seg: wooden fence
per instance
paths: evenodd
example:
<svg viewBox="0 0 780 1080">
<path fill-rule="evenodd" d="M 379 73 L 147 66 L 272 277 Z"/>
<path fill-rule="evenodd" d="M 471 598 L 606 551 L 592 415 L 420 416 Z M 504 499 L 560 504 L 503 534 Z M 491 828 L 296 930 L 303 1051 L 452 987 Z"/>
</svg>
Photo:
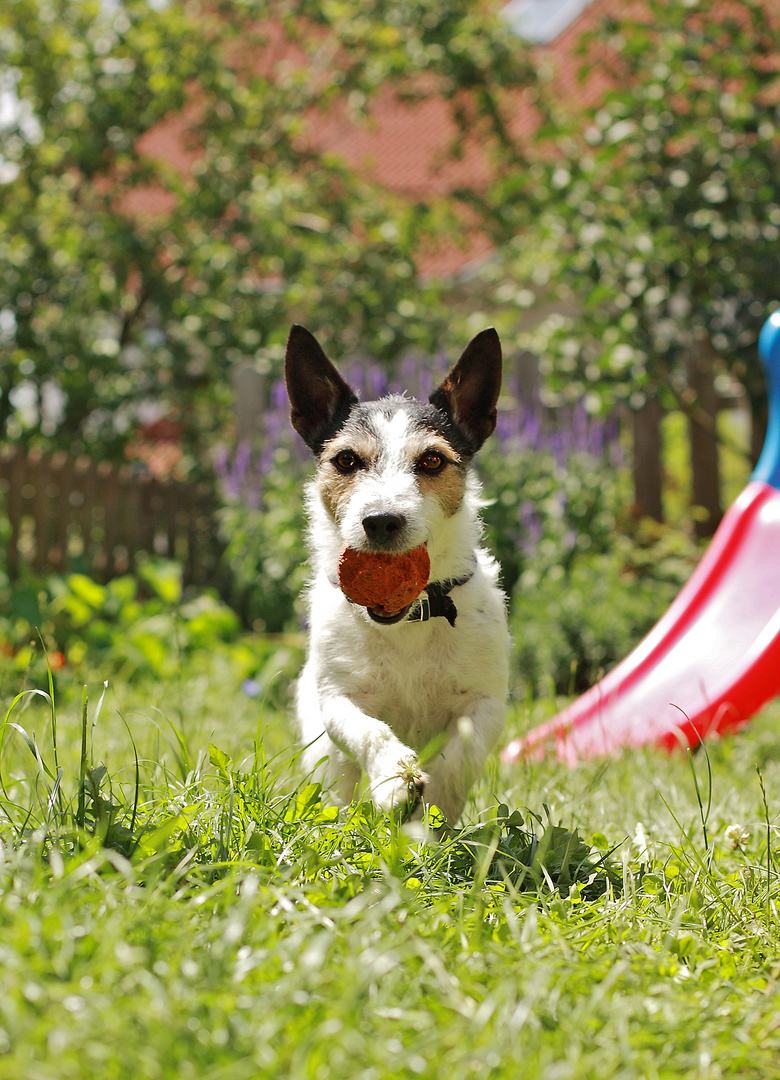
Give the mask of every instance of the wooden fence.
<svg viewBox="0 0 780 1080">
<path fill-rule="evenodd" d="M 213 514 L 213 498 L 209 486 L 157 480 L 134 470 L 132 466 L 93 461 L 87 457 L 74 458 L 60 452 L 49 455 L 36 451 L 25 452 L 19 448 L 0 449 L 0 495 L 10 531 L 5 544 L 8 574 L 15 581 L 25 564 L 38 574 L 82 569 L 103 582 L 133 569 L 136 553 L 145 552 L 178 560 L 183 566 L 185 583 L 202 584 L 211 583 L 219 552 Z"/>
</svg>

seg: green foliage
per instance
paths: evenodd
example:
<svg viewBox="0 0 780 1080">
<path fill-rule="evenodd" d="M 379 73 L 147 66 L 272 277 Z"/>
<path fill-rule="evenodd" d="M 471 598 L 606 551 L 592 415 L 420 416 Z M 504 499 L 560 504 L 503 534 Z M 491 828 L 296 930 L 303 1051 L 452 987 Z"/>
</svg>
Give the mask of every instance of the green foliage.
<svg viewBox="0 0 780 1080">
<path fill-rule="evenodd" d="M 613 533 L 608 543 L 577 555 L 567 566 L 556 560 L 534 559 L 515 589 L 511 611 L 511 624 L 515 643 L 514 666 L 524 691 L 533 695 L 581 693 L 596 683 L 605 672 L 626 656 L 661 616 L 690 575 L 700 552 L 685 536 L 647 521 L 643 522 L 634 536 Z"/>
<path fill-rule="evenodd" d="M 478 132 L 485 147 L 507 140 L 502 90 L 533 78 L 520 45 L 487 6 L 427 0 L 414 6 L 380 3 L 356 13 L 351 4 L 236 0 L 215 5 L 176 2 L 162 5 L 136 0 L 114 5 L 78 0 L 10 0 L 0 12 L 0 57 L 9 101 L 17 101 L 0 130 L 0 259 L 4 267 L 0 293 L 0 430 L 6 438 L 53 442 L 78 453 L 99 442 L 102 454 L 119 454 L 139 416 L 139 402 L 154 400 L 181 425 L 189 449 L 204 450 L 210 435 L 230 422 L 230 372 L 248 362 L 265 371 L 275 361 L 293 317 L 313 322 L 327 341 L 387 358 L 415 342 L 432 351 L 448 313 L 438 301 L 437 287 L 416 280 L 415 253 L 459 232 L 453 201 L 406 203 L 329 154 L 321 130 L 346 118 L 360 123 L 375 93 L 444 98 L 454 121 L 452 155 L 458 155 L 464 134 Z M 170 161 L 158 158 L 160 140 L 175 151 Z"/>
<path fill-rule="evenodd" d="M 629 653 L 662 614 L 691 573 L 701 553 L 681 530 L 667 529 L 649 520 L 636 521 L 631 512 L 627 473 L 586 450 L 571 450 L 560 435 L 558 448 L 512 443 L 484 447 L 479 464 L 489 502 L 484 511 L 488 546 L 500 560 L 503 584 L 510 598 L 510 619 L 514 642 L 513 663 L 521 695 L 569 694 L 590 688 L 602 674 Z"/>
<path fill-rule="evenodd" d="M 638 405 L 646 391 L 660 392 L 666 407 L 692 408 L 684 361 L 691 349 L 704 349 L 715 374 L 728 371 L 742 380 L 757 411 L 764 395 L 762 373 L 754 358 L 757 336 L 764 319 L 778 303 L 778 239 L 780 235 L 780 130 L 775 93 L 777 34 L 758 0 L 739 0 L 725 9 L 715 0 L 648 0 L 640 11 L 610 16 L 582 42 L 583 98 L 594 103 L 585 107 L 548 96 L 552 122 L 541 127 L 534 167 L 499 181 L 494 201 L 503 219 L 537 221 L 545 236 L 525 260 L 528 274 L 540 268 L 577 306 L 576 318 L 554 316 L 534 336 L 535 351 L 546 358 L 551 388 L 564 400 L 587 394 L 607 407 L 622 399 Z M 510 261 L 514 282 L 519 268 Z"/>
<path fill-rule="evenodd" d="M 516 584 L 531 566 L 536 577 L 556 566 L 565 576 L 576 557 L 590 551 L 603 552 L 610 548 L 621 529 L 628 526 L 624 509 L 627 501 L 625 475 L 587 451 L 573 451 L 563 455 L 545 447 L 512 445 L 500 446 L 487 444 L 481 452 L 478 467 L 489 502 L 484 511 L 488 548 L 494 553 L 502 568 L 502 583 L 509 596 L 513 596 Z"/>
<path fill-rule="evenodd" d="M 546 825 L 540 816 L 531 812 L 509 811 L 508 807 L 500 804 L 494 818 L 461 833 L 458 845 L 448 859 L 451 871 L 466 857 L 459 870 L 466 879 L 477 877 L 487 883 L 500 884 L 509 882 L 518 891 L 541 891 L 556 890 L 567 896 L 575 895 L 595 899 L 611 889 L 620 892 L 621 880 L 607 856 L 594 854 L 593 846 L 580 837 L 578 829 L 570 830 L 549 821 L 549 809 L 545 807 Z"/>
<path fill-rule="evenodd" d="M 14 652 L 14 665 L 22 672 L 37 654 L 38 636 L 50 652 L 56 651 L 61 663 L 95 666 L 106 661 L 130 671 L 169 676 L 176 669 L 182 655 L 214 649 L 237 638 L 241 624 L 235 611 L 208 593 L 183 599 L 180 565 L 160 560 L 140 561 L 138 576 L 124 575 L 103 585 L 80 573 L 39 583 L 27 582 L 7 588 L 11 617 L 0 619 L 0 641 Z"/>
<path fill-rule="evenodd" d="M 259 631 L 278 632 L 290 629 L 303 614 L 301 595 L 308 576 L 308 566 L 305 540 L 306 532 L 302 493 L 304 470 L 293 462 L 286 447 L 281 447 L 275 454 L 272 468 L 264 478 L 261 507 L 253 507 L 238 499 L 228 499 L 219 513 L 220 535 L 225 545 L 223 559 L 230 571 L 230 601 L 241 614 L 244 623 Z"/>
</svg>

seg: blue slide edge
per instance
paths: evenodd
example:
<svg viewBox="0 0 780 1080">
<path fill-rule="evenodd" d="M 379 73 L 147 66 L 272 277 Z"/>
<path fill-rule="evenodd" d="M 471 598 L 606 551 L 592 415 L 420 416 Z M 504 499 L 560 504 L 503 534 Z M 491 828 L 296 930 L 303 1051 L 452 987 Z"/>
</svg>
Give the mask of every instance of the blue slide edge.
<svg viewBox="0 0 780 1080">
<path fill-rule="evenodd" d="M 768 384 L 769 410 L 768 427 L 764 446 L 757 465 L 750 480 L 764 482 L 780 490 L 780 309 L 769 316 L 762 329 L 758 343 L 759 353 L 764 366 Z"/>
</svg>

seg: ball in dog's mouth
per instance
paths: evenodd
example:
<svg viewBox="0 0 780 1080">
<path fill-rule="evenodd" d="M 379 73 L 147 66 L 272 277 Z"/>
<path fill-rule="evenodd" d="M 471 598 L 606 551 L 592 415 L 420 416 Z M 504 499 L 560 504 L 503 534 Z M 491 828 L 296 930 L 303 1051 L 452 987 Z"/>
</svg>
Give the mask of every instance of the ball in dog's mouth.
<svg viewBox="0 0 780 1080">
<path fill-rule="evenodd" d="M 421 593 L 428 582 L 430 574 L 430 559 L 425 544 L 401 553 L 373 552 L 358 551 L 345 544 L 339 553 L 338 566 L 338 579 L 340 588 L 353 603 L 367 608 L 371 616 L 377 621 L 398 621 Z"/>
</svg>

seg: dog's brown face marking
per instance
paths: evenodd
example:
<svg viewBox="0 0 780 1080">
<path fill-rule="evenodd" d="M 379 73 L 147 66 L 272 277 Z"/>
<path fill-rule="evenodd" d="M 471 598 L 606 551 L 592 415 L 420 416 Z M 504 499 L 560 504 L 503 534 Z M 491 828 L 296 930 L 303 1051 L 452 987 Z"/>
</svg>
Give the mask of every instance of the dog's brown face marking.
<svg viewBox="0 0 780 1080">
<path fill-rule="evenodd" d="M 341 520 L 351 497 L 362 476 L 367 469 L 375 468 L 379 457 L 379 444 L 377 438 L 370 430 L 359 425 L 349 425 L 323 446 L 316 481 L 324 505 L 330 515 L 337 521 Z M 340 467 L 340 459 L 348 454 L 354 455 L 360 465 L 352 469 Z"/>
<path fill-rule="evenodd" d="M 431 493 L 437 498 L 446 517 L 451 517 L 461 506 L 465 492 L 465 471 L 458 467 L 460 460 L 449 447 L 449 453 L 444 455 L 444 464 L 434 472 L 425 468 L 423 458 L 417 468 L 418 485 L 423 494 Z"/>
<path fill-rule="evenodd" d="M 466 464 L 458 451 L 443 434 L 427 421 L 430 409 L 411 399 L 395 398 L 356 407 L 339 432 L 325 444 L 320 457 L 317 484 L 324 506 L 336 521 L 342 520 L 350 500 L 363 479 L 368 475 L 412 473 L 422 496 L 433 495 L 439 502 L 444 516 L 451 517 L 461 506 L 465 492 Z"/>
<path fill-rule="evenodd" d="M 461 457 L 443 436 L 419 429 L 409 443 L 407 456 L 410 465 L 416 474 L 418 487 L 423 495 L 432 494 L 439 502 L 446 517 L 452 516 L 460 507 L 465 491 L 465 471 Z"/>
</svg>

